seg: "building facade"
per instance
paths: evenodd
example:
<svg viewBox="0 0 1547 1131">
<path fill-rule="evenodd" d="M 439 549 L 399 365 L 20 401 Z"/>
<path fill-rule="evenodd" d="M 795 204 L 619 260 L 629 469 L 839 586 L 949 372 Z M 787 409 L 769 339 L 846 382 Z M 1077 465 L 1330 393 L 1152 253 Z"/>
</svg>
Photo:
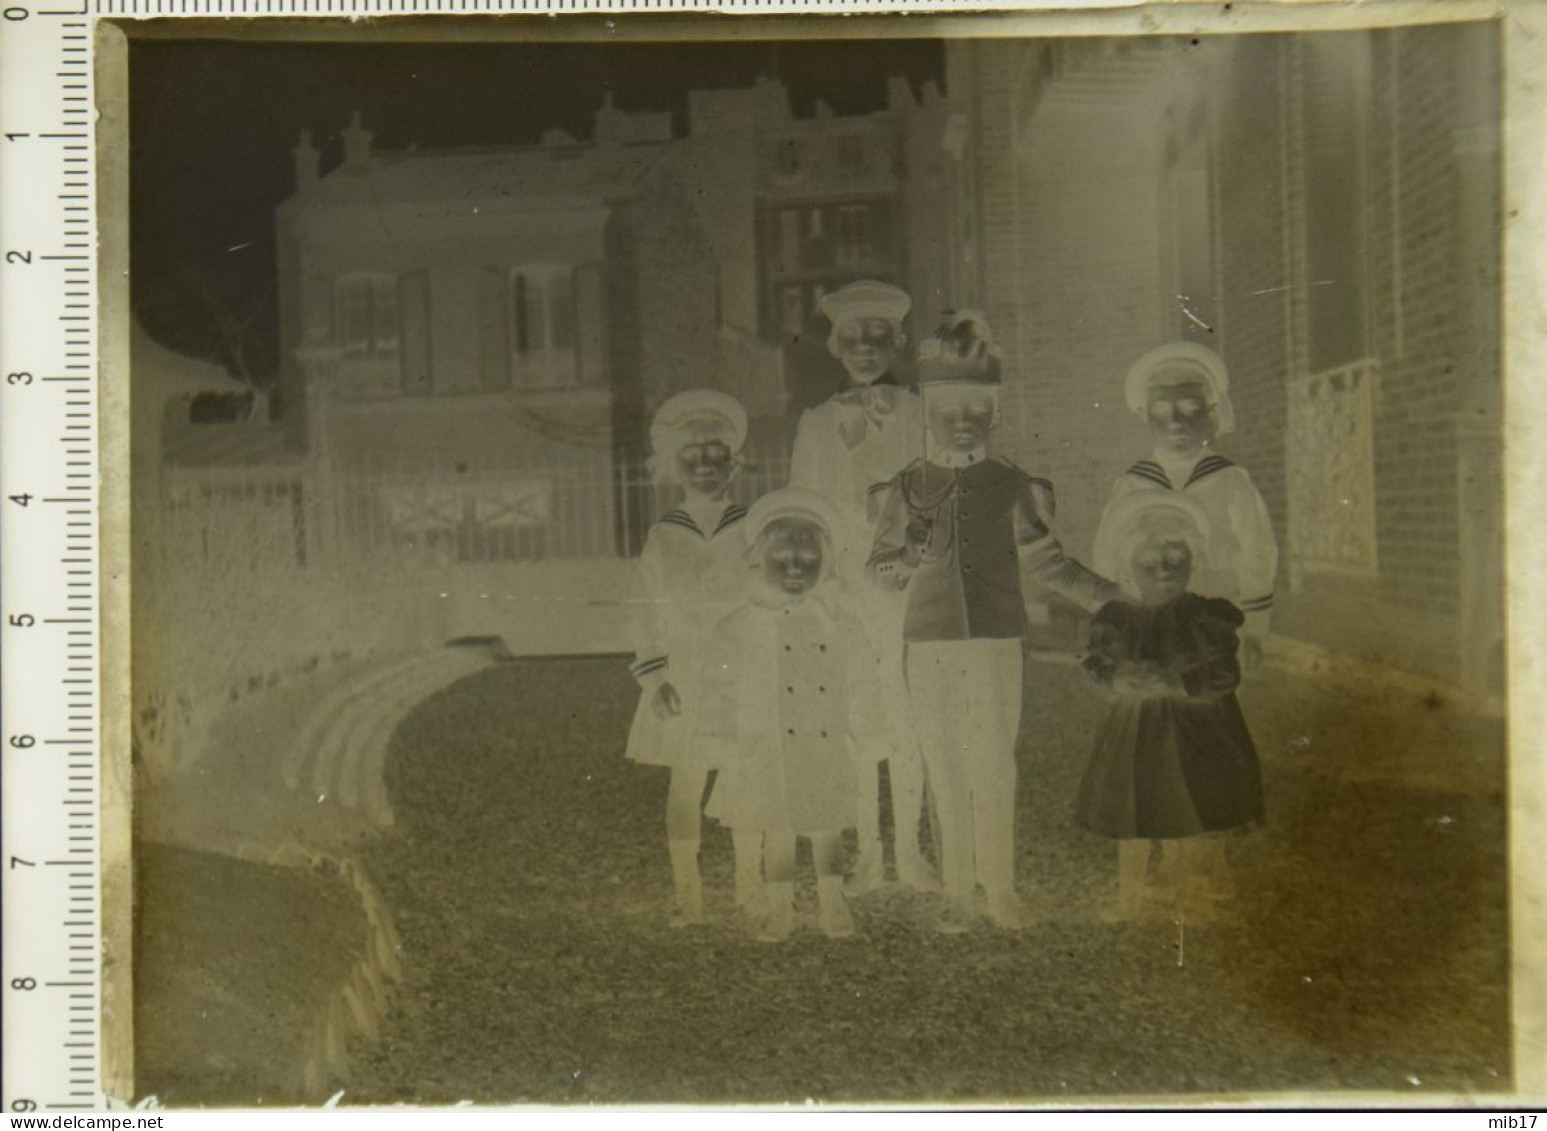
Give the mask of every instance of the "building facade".
<svg viewBox="0 0 1547 1131">
<path fill-rule="evenodd" d="M 1149 446 L 1143 427 L 1122 405 L 1122 378 L 1132 360 L 1159 342 L 1187 337 L 1215 347 L 1229 364 L 1238 430 L 1219 446 L 1253 475 L 1273 514 L 1283 555 L 1274 629 L 1294 639 L 1497 694 L 1502 683 L 1502 485 L 1500 468 L 1498 42 L 1492 27 L 1464 25 L 1331 34 L 1184 39 L 959 42 L 948 48 L 948 86 L 974 185 L 955 194 L 959 213 L 971 213 L 973 259 L 962 258 L 963 293 L 981 293 L 1010 360 L 1003 439 L 1008 449 L 1057 481 L 1065 541 L 1085 550 L 1113 479 Z"/>
</svg>

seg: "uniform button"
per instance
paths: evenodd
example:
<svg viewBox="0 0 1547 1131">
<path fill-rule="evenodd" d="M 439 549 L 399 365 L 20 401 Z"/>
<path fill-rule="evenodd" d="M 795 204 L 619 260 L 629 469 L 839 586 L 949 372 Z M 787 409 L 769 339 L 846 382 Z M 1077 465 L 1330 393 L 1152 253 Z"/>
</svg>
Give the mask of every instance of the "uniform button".
<svg viewBox="0 0 1547 1131">
<path fill-rule="evenodd" d="M 820 732 L 820 736 L 824 739 L 828 737 L 828 732 L 824 730 Z"/>
<path fill-rule="evenodd" d="M 825 693 L 826 689 L 825 686 L 819 685 L 819 693 Z"/>
<path fill-rule="evenodd" d="M 828 649 L 827 645 L 825 644 L 819 644 L 819 651 L 823 653 L 827 653 Z"/>
<path fill-rule="evenodd" d="M 794 690 L 793 686 L 787 686 L 787 692 L 794 695 Z"/>
<path fill-rule="evenodd" d="M 784 647 L 785 652 L 789 652 L 792 650 L 792 646 L 787 643 Z"/>
<path fill-rule="evenodd" d="M 794 736 L 796 732 L 792 727 L 787 730 L 787 735 Z"/>
</svg>

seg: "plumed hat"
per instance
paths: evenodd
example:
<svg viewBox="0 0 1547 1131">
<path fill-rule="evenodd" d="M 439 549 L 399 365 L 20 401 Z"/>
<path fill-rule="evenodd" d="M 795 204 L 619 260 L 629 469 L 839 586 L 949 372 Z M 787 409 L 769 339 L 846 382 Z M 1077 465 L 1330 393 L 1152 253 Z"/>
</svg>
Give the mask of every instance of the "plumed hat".
<svg viewBox="0 0 1547 1131">
<path fill-rule="evenodd" d="M 972 311 L 947 312 L 945 320 L 932 336 L 921 342 L 918 352 L 918 376 L 921 387 L 938 387 L 954 385 L 999 385 L 1001 380 L 1001 359 L 984 317 Z"/>
<path fill-rule="evenodd" d="M 1234 427 L 1233 409 L 1228 395 L 1229 383 L 1228 371 L 1222 358 L 1212 350 L 1197 343 L 1178 341 L 1155 348 L 1138 359 L 1129 370 L 1125 382 L 1125 399 L 1130 410 L 1142 417 L 1148 417 L 1148 390 L 1155 376 L 1184 374 L 1198 380 L 1203 384 L 1209 405 L 1214 411 L 1216 430 L 1219 434 L 1229 433 Z"/>
</svg>

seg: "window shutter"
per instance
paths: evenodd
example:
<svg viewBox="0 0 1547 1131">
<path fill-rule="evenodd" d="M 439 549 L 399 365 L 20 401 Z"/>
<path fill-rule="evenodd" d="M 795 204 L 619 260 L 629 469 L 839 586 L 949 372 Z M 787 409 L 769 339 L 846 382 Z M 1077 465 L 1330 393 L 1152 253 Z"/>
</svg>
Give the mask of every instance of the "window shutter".
<svg viewBox="0 0 1547 1131">
<path fill-rule="evenodd" d="M 397 281 L 397 331 L 400 336 L 400 353 L 402 372 L 402 386 L 405 392 L 428 394 L 433 388 L 430 331 L 430 302 L 428 272 L 414 271 L 400 276 Z"/>
<path fill-rule="evenodd" d="M 580 384 L 590 387 L 603 386 L 608 383 L 609 367 L 607 352 L 607 334 L 604 274 L 601 262 L 595 261 L 576 266 L 574 273 L 574 286 L 577 324 L 578 378 Z"/>
<path fill-rule="evenodd" d="M 479 282 L 478 321 L 480 332 L 480 383 L 484 389 L 504 389 L 510 386 L 510 350 L 509 346 L 510 306 L 508 292 L 508 268 L 488 266 L 482 269 Z"/>
</svg>

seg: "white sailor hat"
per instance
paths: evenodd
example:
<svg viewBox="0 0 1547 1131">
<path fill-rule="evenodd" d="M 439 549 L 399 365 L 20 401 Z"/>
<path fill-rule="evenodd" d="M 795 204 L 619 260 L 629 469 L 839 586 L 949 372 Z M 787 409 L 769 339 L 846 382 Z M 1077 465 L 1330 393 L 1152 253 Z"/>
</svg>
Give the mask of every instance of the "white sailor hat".
<svg viewBox="0 0 1547 1131">
<path fill-rule="evenodd" d="M 1195 574 L 1206 567 L 1210 554 L 1212 523 L 1206 510 L 1191 497 L 1181 492 L 1142 489 L 1120 497 L 1103 514 L 1093 547 L 1092 564 L 1097 572 L 1129 588 L 1132 559 L 1136 551 L 1154 535 L 1185 542 L 1191 549 Z"/>
<path fill-rule="evenodd" d="M 799 488 L 783 488 L 764 494 L 749 507 L 744 529 L 749 546 L 755 546 L 759 537 L 773 522 L 783 519 L 798 519 L 816 524 L 824 530 L 830 539 L 835 538 L 840 522 L 837 514 L 829 500 L 813 491 Z"/>
<path fill-rule="evenodd" d="M 1194 377 L 1203 383 L 1211 406 L 1215 411 L 1216 433 L 1224 434 L 1234 430 L 1233 408 L 1228 394 L 1229 384 L 1228 371 L 1222 358 L 1211 349 L 1195 342 L 1179 341 L 1156 347 L 1138 359 L 1129 370 L 1125 382 L 1125 399 L 1130 410 L 1142 417 L 1148 417 L 1148 390 L 1155 376 L 1183 374 Z"/>
<path fill-rule="evenodd" d="M 735 397 L 715 389 L 695 389 L 674 394 L 657 409 L 650 427 L 651 450 L 658 454 L 671 455 L 684 444 L 692 442 L 695 434 L 713 431 L 737 454 L 747 438 L 747 412 Z"/>
<path fill-rule="evenodd" d="M 854 282 L 821 297 L 817 305 L 835 328 L 844 323 L 863 318 L 880 318 L 899 327 L 913 304 L 906 292 L 888 283 L 868 279 Z"/>
</svg>

